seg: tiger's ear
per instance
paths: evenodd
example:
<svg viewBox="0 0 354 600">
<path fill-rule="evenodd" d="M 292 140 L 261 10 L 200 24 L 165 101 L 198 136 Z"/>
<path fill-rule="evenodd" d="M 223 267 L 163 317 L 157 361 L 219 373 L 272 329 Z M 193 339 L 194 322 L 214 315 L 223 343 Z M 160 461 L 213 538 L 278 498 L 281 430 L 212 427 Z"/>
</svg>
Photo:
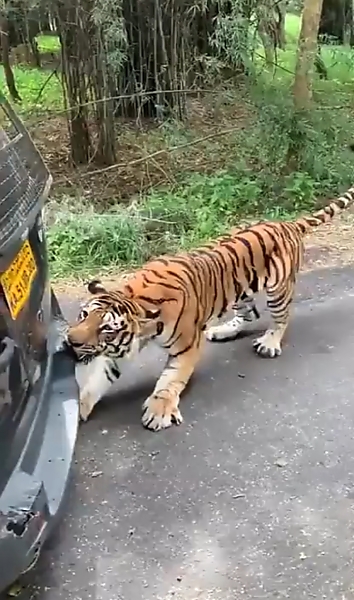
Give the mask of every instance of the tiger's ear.
<svg viewBox="0 0 354 600">
<path fill-rule="evenodd" d="M 157 320 L 161 313 L 160 309 L 145 309 L 144 307 L 142 316 L 139 320 L 140 326 L 140 334 L 142 337 L 153 338 L 161 334 L 163 330 L 163 324 L 161 321 Z"/>
<path fill-rule="evenodd" d="M 160 309 L 151 309 L 153 310 L 148 309 L 144 309 L 144 319 L 149 320 L 153 320 L 157 319 L 160 315 L 161 312 Z"/>
<path fill-rule="evenodd" d="M 87 283 L 87 288 L 90 293 L 94 295 L 98 294 L 107 293 L 107 291 L 103 285 L 102 284 L 100 280 L 93 280 Z"/>
</svg>

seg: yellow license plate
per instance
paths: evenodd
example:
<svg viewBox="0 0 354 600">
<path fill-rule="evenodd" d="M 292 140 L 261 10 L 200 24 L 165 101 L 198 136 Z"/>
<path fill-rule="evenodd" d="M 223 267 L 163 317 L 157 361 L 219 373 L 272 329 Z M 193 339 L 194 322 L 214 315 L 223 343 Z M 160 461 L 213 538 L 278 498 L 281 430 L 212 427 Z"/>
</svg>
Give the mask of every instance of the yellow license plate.
<svg viewBox="0 0 354 600">
<path fill-rule="evenodd" d="M 3 288 L 4 292 L 10 311 L 12 318 L 16 318 L 26 303 L 30 295 L 32 282 L 37 272 L 35 260 L 31 247 L 27 239 L 9 267 L 0 277 L 0 282 Z"/>
</svg>

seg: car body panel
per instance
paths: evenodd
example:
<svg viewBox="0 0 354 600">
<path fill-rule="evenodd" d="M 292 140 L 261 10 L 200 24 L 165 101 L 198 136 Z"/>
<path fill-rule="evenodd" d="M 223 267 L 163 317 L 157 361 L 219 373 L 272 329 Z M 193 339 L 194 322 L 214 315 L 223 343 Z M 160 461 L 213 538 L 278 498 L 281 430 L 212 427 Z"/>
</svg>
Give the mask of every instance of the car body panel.
<svg viewBox="0 0 354 600">
<path fill-rule="evenodd" d="M 50 284 L 45 233 L 42 220 L 42 209 L 50 186 L 51 178 L 24 127 L 0 94 L 0 109 L 5 107 L 5 111 L 15 131 L 12 138 L 0 128 L 0 458 L 0 591 L 4 589 L 35 563 L 43 544 L 62 513 L 63 503 L 70 480 L 78 428 L 78 388 L 75 376 L 75 360 L 62 342 L 65 323 L 57 300 Z"/>
</svg>

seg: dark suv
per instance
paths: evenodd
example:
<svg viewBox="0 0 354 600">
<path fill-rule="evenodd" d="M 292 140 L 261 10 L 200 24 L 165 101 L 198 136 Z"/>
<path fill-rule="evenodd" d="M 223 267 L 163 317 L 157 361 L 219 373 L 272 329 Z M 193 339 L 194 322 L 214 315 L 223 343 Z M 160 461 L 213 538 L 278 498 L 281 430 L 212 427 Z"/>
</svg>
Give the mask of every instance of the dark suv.
<svg viewBox="0 0 354 600">
<path fill-rule="evenodd" d="M 75 376 L 74 360 L 61 346 L 61 332 L 65 326 L 58 303 L 49 282 L 46 244 L 42 221 L 42 211 L 51 183 L 51 178 L 26 129 L 0 93 L 0 592 L 35 564 L 44 541 L 60 513 L 70 474 L 78 428 L 78 392 Z"/>
</svg>

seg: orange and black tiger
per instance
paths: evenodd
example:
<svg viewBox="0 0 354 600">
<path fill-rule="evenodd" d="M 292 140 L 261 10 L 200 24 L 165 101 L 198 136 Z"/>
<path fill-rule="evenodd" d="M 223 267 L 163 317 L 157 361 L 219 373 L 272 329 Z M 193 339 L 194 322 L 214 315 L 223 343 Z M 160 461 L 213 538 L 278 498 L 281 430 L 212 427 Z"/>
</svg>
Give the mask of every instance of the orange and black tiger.
<svg viewBox="0 0 354 600">
<path fill-rule="evenodd" d="M 220 328 L 208 328 L 212 320 L 220 317 L 236 302 L 236 322 L 228 328 L 235 334 L 251 310 L 256 310 L 252 297 L 262 289 L 266 290 L 268 306 L 274 325 L 253 342 L 257 354 L 272 358 L 281 354 L 281 343 L 289 321 L 289 312 L 294 293 L 296 276 L 303 259 L 303 238 L 310 229 L 328 221 L 337 213 L 346 208 L 354 199 L 354 187 L 310 217 L 304 217 L 292 222 L 265 222 L 240 230 L 236 230 L 199 249 L 170 256 L 163 256 L 150 261 L 117 289 L 108 292 L 97 280 L 87 286 L 93 296 L 84 306 L 77 323 L 69 327 L 67 339 L 79 359 L 88 363 L 88 378 L 81 392 L 80 416 L 86 420 L 95 404 L 119 375 L 122 361 L 150 340 L 155 339 L 168 353 L 167 363 L 151 395 L 143 404 L 142 424 L 155 431 L 183 422 L 179 407 L 180 395 L 186 386 L 201 355 L 205 338 L 220 339 L 227 337 Z"/>
</svg>

